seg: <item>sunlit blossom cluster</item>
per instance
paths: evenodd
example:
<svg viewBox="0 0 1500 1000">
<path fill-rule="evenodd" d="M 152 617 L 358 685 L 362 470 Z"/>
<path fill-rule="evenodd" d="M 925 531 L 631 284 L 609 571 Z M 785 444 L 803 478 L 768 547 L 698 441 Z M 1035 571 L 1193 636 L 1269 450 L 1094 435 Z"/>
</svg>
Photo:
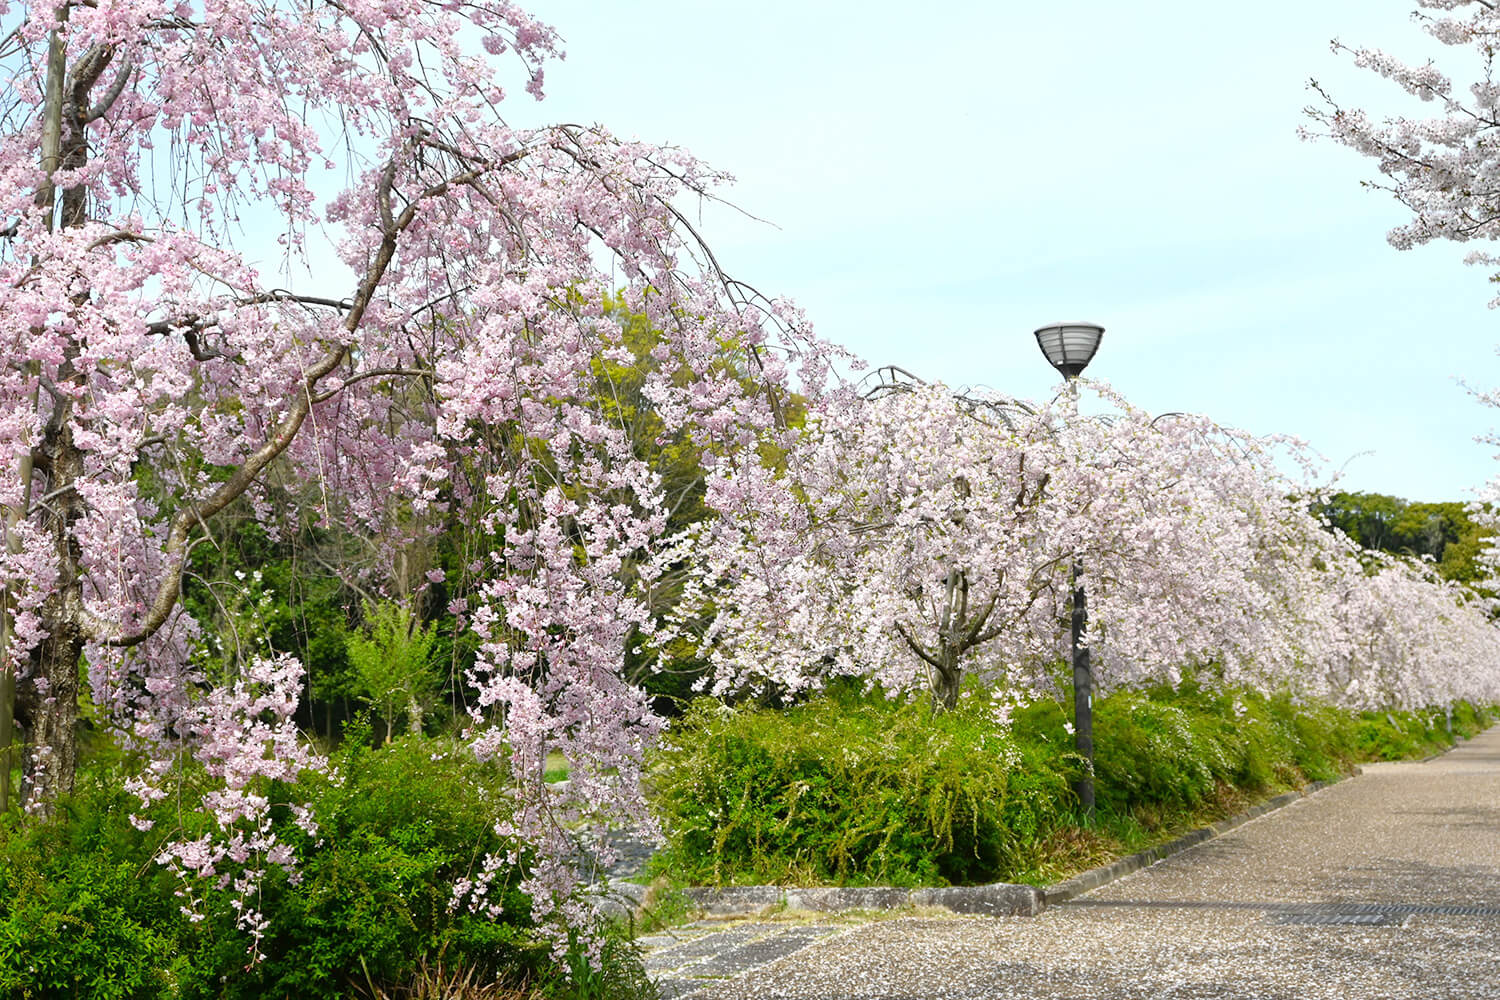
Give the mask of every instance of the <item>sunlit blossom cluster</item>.
<svg viewBox="0 0 1500 1000">
<path fill-rule="evenodd" d="M 1375 160 L 1384 179 L 1371 183 L 1388 191 L 1412 213 L 1409 221 L 1393 228 L 1387 238 L 1400 249 L 1440 239 L 1464 242 L 1500 237 L 1500 184 L 1495 175 L 1496 151 L 1490 136 L 1500 107 L 1500 83 L 1494 79 L 1494 47 L 1500 32 L 1500 10 L 1484 0 L 1417 0 L 1417 20 L 1431 36 L 1444 45 L 1471 49 L 1472 84 L 1460 87 L 1430 62 L 1414 63 L 1378 49 L 1333 41 L 1335 51 L 1347 53 L 1356 65 L 1387 79 L 1432 108 L 1428 115 L 1374 117 L 1364 110 L 1344 106 L 1315 82 L 1311 84 L 1323 100 L 1306 111 L 1315 124 L 1303 134 L 1331 139 Z M 1469 261 L 1497 266 L 1500 259 L 1476 250 Z"/>
</svg>

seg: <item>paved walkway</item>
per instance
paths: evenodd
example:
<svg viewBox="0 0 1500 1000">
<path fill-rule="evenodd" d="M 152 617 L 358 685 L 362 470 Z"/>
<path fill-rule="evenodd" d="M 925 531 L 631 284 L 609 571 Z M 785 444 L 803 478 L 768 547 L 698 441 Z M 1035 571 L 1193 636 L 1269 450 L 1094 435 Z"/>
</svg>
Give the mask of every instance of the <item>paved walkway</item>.
<svg viewBox="0 0 1500 1000">
<path fill-rule="evenodd" d="M 660 978 L 664 997 L 737 998 L 1132 998 L 1296 1000 L 1500 998 L 1500 726 L 1428 763 L 1384 764 L 1174 857 L 1031 918 L 910 917 L 866 923 L 700 925 L 648 940 L 648 965 Z"/>
</svg>

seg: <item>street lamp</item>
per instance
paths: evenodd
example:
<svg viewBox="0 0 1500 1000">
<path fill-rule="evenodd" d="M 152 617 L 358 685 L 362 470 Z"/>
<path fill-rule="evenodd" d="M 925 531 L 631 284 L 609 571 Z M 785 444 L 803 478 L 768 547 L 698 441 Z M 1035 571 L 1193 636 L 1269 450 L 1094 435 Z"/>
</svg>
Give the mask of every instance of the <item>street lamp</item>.
<svg viewBox="0 0 1500 1000">
<path fill-rule="evenodd" d="M 1074 685 L 1075 747 L 1084 764 L 1084 772 L 1074 787 L 1086 822 L 1091 821 L 1095 811 L 1095 793 L 1093 777 L 1094 751 L 1092 712 L 1092 676 L 1089 650 L 1082 640 L 1087 627 L 1087 599 L 1081 578 L 1083 567 L 1076 556 L 1072 568 L 1071 651 Z M 1071 386 L 1096 353 L 1104 331 L 1104 327 L 1087 323 L 1059 323 L 1037 329 L 1035 335 L 1039 346 L 1049 362 L 1062 374 Z"/>
<path fill-rule="evenodd" d="M 1049 362 L 1070 381 L 1081 373 L 1096 353 L 1104 331 L 1102 326 L 1086 323 L 1060 323 L 1036 329 L 1035 334 L 1038 344 Z"/>
</svg>

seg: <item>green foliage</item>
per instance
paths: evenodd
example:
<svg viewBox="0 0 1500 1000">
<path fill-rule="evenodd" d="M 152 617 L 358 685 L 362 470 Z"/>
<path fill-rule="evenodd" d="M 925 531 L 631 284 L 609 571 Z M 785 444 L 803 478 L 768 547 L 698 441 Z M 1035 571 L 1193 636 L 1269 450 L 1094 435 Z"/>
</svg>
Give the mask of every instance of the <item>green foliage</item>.
<svg viewBox="0 0 1500 1000">
<path fill-rule="evenodd" d="M 1095 702 L 1097 819 L 1081 829 L 1071 784 L 1082 774 L 1067 716 L 1056 701 L 1040 701 L 1016 711 L 1008 728 L 997 725 L 992 708 L 978 692 L 967 691 L 954 712 L 933 716 L 924 697 L 906 701 L 837 690 L 782 712 L 699 701 L 669 730 L 654 762 L 651 781 L 669 841 L 653 864 L 673 881 L 703 884 L 923 884 L 1048 881 L 1232 813 L 1259 797 L 1344 774 L 1360 760 L 1421 757 L 1449 743 L 1444 712 L 1359 714 L 1244 691 L 1209 689 L 1189 680 L 1176 688 L 1116 692 Z M 1453 713 L 1455 734 L 1472 734 L 1488 723 L 1489 713 L 1461 704 Z"/>
<path fill-rule="evenodd" d="M 391 738 L 396 718 L 405 715 L 411 732 L 421 733 L 423 715 L 430 709 L 440 682 L 433 665 L 438 633 L 434 624 L 422 625 L 408 607 L 392 602 L 367 605 L 363 630 L 345 637 L 346 649 L 354 677 L 354 693 L 377 710 L 386 724 L 386 740 Z"/>
<path fill-rule="evenodd" d="M 508 804 L 494 792 L 499 776 L 451 741 L 404 737 L 373 750 L 367 722 L 350 725 L 333 767 L 340 780 L 325 781 L 315 790 L 314 809 L 319 834 L 299 845 L 302 881 L 296 887 L 279 880 L 267 893 L 265 909 L 271 923 L 261 947 L 263 958 L 225 997 L 341 998 L 354 982 L 398 983 L 414 974 L 417 956 L 439 957 L 487 976 L 503 973 L 532 975 L 548 964 L 530 929 L 529 900 L 516 889 L 519 870 L 503 869 L 490 889 L 489 899 L 503 907 L 501 920 L 492 921 L 464 912 L 448 912 L 455 880 L 477 874 L 487 853 L 503 855 L 515 846 L 494 833 L 494 822 L 507 814 Z"/>
<path fill-rule="evenodd" d="M 321 736 L 332 737 L 331 707 L 350 696 L 353 679 L 345 650 L 350 605 L 358 600 L 332 573 L 330 560 L 337 561 L 336 545 L 329 531 L 303 526 L 273 539 L 243 500 L 224 513 L 216 524 L 214 544 L 194 547 L 184 581 L 183 606 L 204 629 L 200 655 L 211 676 L 232 676 L 239 661 L 251 656 L 282 652 L 296 656 L 307 670 L 309 691 L 321 711 L 308 704 L 309 719 L 321 723 Z"/>
<path fill-rule="evenodd" d="M 300 880 L 294 885 L 274 866 L 254 902 L 268 922 L 252 963 L 249 940 L 225 897 L 203 892 L 195 919 L 184 914 L 179 881 L 154 860 L 166 840 L 198 835 L 211 821 L 170 801 L 151 810 L 157 825 L 149 832 L 138 831 L 128 819 L 140 803 L 121 789 L 120 775 L 96 771 L 83 777 L 76 797 L 62 804 L 56 819 L 0 829 L 0 996 L 34 1000 L 73 997 L 103 1000 L 259 1000 L 272 998 L 330 1000 L 356 995 L 403 997 L 444 969 L 468 983 L 515 983 L 516 994 L 497 989 L 472 996 L 521 996 L 521 986 L 555 1000 L 650 996 L 638 958 L 618 930 L 604 939 L 605 968 L 588 969 L 581 939 L 564 957 L 564 975 L 532 922 L 529 898 L 517 888 L 528 858 L 523 851 L 496 873 L 485 900 L 501 907 L 494 919 L 449 906 L 457 879 L 478 876 L 487 855 L 506 857 L 517 845 L 495 833 L 495 822 L 510 814 L 496 765 L 480 763 L 456 741 L 404 736 L 374 748 L 368 721 L 355 721 L 332 760 L 334 777 L 311 777 L 291 793 L 310 802 L 319 829 L 313 837 L 278 819 L 278 830 L 298 849 Z"/>
<path fill-rule="evenodd" d="M 1316 509 L 1328 525 L 1339 529 L 1363 547 L 1400 555 L 1431 558 L 1442 578 L 1473 586 L 1481 582 L 1486 574 L 1476 561 L 1492 534 L 1473 521 L 1466 504 L 1455 502 L 1430 503 L 1410 502 L 1388 495 L 1356 492 L 1336 494 Z"/>
<path fill-rule="evenodd" d="M 820 698 L 781 712 L 752 707 L 730 709 L 707 699 L 696 702 L 668 732 L 651 777 L 670 840 L 658 862 L 686 882 L 715 882 L 936 884 L 985 880 L 989 873 L 1025 865 L 1038 832 L 1056 823 L 1068 794 L 1064 772 L 1018 746 L 993 721 L 991 706 L 982 697 L 964 697 L 955 711 L 933 716 L 928 698 L 904 701 L 847 695 Z"/>
<path fill-rule="evenodd" d="M 1424 757 L 1441 751 L 1453 742 L 1448 730 L 1447 714 L 1441 709 L 1416 712 L 1364 712 L 1355 725 L 1355 738 L 1361 758 L 1368 760 L 1399 760 Z M 1468 736 L 1482 728 L 1491 716 L 1489 712 L 1460 702 L 1453 710 L 1453 736 Z"/>
<path fill-rule="evenodd" d="M 1106 809 L 1122 814 L 1141 804 L 1186 814 L 1215 799 L 1226 786 L 1251 794 L 1292 787 L 1312 778 L 1301 766 L 1319 764 L 1318 776 L 1327 776 L 1350 756 L 1345 746 L 1329 741 L 1326 734 L 1307 726 L 1300 734 L 1289 724 L 1296 713 L 1287 699 L 1272 702 L 1244 691 L 1212 695 L 1189 683 L 1180 689 L 1160 688 L 1147 692 L 1120 691 L 1100 702 L 1096 717 L 1096 771 L 1098 796 Z"/>
<path fill-rule="evenodd" d="M 0 836 L 0 995 L 24 1000 L 67 997 L 94 1000 L 130 1000 L 191 995 L 200 978 L 186 957 L 201 944 L 201 936 L 180 911 L 173 879 L 154 862 L 153 839 L 131 827 L 126 818 L 134 801 L 114 783 L 84 775 L 74 798 L 62 804 L 57 818 L 48 822 L 11 825 Z"/>
<path fill-rule="evenodd" d="M 586 942 L 574 935 L 564 961 L 565 971 L 552 974 L 544 984 L 543 993 L 557 1000 L 657 1000 L 659 993 L 644 969 L 642 952 L 625 925 L 613 925 L 605 928 L 596 955 Z"/>
</svg>

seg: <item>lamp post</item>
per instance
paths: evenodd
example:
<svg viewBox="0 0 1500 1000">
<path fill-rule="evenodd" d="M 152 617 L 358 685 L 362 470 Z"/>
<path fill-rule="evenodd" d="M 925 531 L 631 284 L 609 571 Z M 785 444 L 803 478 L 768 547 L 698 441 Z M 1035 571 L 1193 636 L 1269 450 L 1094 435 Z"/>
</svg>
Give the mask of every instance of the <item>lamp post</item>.
<svg viewBox="0 0 1500 1000">
<path fill-rule="evenodd" d="M 1076 555 L 1071 570 L 1072 596 L 1071 619 L 1071 653 L 1074 685 L 1075 747 L 1084 764 L 1084 772 L 1074 787 L 1086 822 L 1093 819 L 1095 808 L 1093 772 L 1094 752 L 1092 710 L 1092 675 L 1089 648 L 1082 642 L 1087 625 L 1087 597 L 1081 578 L 1083 567 Z M 1074 380 L 1080 375 L 1097 351 L 1104 329 L 1096 324 L 1082 323 L 1059 323 L 1037 329 L 1034 336 L 1047 359 L 1075 391 Z"/>
</svg>

